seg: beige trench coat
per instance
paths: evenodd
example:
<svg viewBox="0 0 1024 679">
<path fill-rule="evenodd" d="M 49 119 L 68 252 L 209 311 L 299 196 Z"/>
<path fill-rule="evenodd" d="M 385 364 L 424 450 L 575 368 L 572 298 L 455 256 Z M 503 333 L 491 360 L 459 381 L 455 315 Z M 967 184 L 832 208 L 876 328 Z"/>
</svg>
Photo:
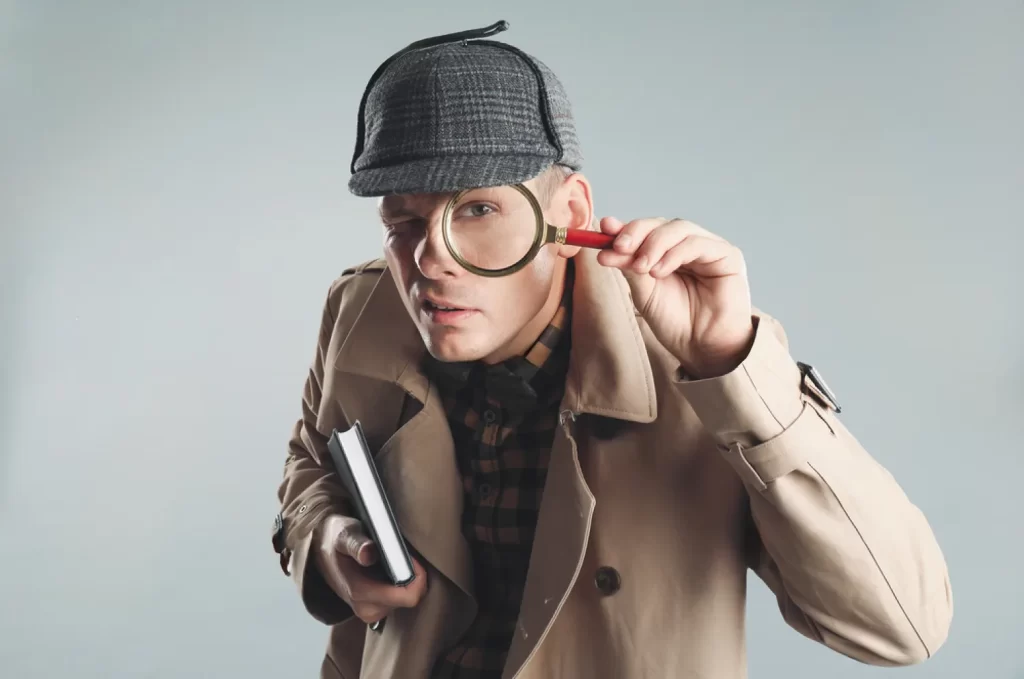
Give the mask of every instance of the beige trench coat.
<svg viewBox="0 0 1024 679">
<path fill-rule="evenodd" d="M 776 594 L 782 616 L 796 631 L 845 655 L 874 665 L 906 665 L 931 657 L 945 640 L 952 616 L 951 590 L 944 558 L 927 522 L 886 470 L 861 447 L 789 355 L 784 331 L 776 320 L 759 312 L 754 348 L 738 370 L 719 378 L 688 382 L 636 312 L 620 272 L 597 265 L 593 252 L 578 255 L 572 331 L 573 345 L 563 406 L 564 424 L 555 440 L 521 612 L 503 679 L 732 679 L 746 676 L 744 617 L 747 568 L 752 569 Z M 424 348 L 382 260 L 344 272 L 329 289 L 315 355 L 285 467 L 275 545 L 311 616 L 331 626 L 321 676 L 336 679 L 425 679 L 435 657 L 469 627 L 476 611 L 469 550 L 460 532 L 462 493 L 451 436 L 437 393 L 417 367 Z M 325 435 L 361 421 L 404 534 L 428 570 L 429 591 L 416 609 L 395 610 L 380 632 L 369 631 L 310 568 L 311 527 L 329 511 L 349 511 L 330 465 Z M 599 570 L 618 576 L 618 591 L 596 576 Z"/>
</svg>

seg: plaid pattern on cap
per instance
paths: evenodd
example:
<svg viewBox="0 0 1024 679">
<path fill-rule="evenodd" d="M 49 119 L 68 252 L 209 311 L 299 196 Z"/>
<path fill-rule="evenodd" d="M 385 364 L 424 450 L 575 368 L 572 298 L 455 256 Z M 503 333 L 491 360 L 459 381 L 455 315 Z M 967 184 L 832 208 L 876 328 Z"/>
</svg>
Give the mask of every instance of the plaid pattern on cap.
<svg viewBox="0 0 1024 679">
<path fill-rule="evenodd" d="M 360 154 L 353 160 L 349 189 L 357 196 L 379 196 L 398 193 L 449 192 L 467 188 L 513 184 L 531 179 L 556 162 L 578 171 L 582 166 L 582 156 L 568 96 L 559 80 L 544 63 L 505 43 L 489 40 L 468 40 L 413 50 L 396 58 L 368 88 L 364 116 L 365 138 Z"/>
<path fill-rule="evenodd" d="M 479 613 L 466 635 L 436 662 L 432 679 L 500 679 L 519 614 L 554 435 L 568 366 L 571 281 L 569 277 L 560 307 L 549 325 L 525 356 L 510 359 L 499 367 L 476 365 L 467 373 L 464 366 L 435 362 L 428 370 L 438 381 L 454 439 L 464 492 L 463 531 L 471 549 Z M 500 369 L 515 379 L 489 380 L 485 373 L 493 369 Z"/>
</svg>

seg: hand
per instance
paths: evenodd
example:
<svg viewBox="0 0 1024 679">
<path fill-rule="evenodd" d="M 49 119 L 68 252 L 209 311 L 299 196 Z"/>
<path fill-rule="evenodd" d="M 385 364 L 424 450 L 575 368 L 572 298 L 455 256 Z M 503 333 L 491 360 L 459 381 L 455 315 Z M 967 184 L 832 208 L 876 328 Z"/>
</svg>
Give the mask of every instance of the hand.
<svg viewBox="0 0 1024 679">
<path fill-rule="evenodd" d="M 695 378 L 715 377 L 731 372 L 743 361 L 749 351 L 754 335 L 751 298 L 744 259 L 740 251 L 726 241 L 695 224 L 684 220 L 638 219 L 626 224 L 612 217 L 605 217 L 600 224 L 602 232 L 617 236 L 612 249 L 600 251 L 597 256 L 599 263 L 622 270 L 631 288 L 634 303 L 658 340 L 679 360 L 684 371 Z"/>
<path fill-rule="evenodd" d="M 354 518 L 337 515 L 329 515 L 320 526 L 319 534 L 314 541 L 316 565 L 328 584 L 337 595 L 351 607 L 355 615 L 366 623 L 374 623 L 384 618 L 395 608 L 413 608 L 419 603 L 427 589 L 427 575 L 422 565 L 413 557 L 414 580 L 407 586 L 395 586 L 369 576 L 365 569 L 377 563 L 377 553 L 372 541 L 364 534 L 361 522 Z"/>
</svg>

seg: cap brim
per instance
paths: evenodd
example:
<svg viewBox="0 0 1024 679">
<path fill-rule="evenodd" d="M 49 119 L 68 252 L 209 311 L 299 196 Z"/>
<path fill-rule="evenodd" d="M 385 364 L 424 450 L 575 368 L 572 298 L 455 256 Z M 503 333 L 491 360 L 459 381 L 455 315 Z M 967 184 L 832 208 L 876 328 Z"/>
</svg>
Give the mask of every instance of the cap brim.
<svg viewBox="0 0 1024 679">
<path fill-rule="evenodd" d="M 352 194 L 363 197 L 376 197 L 394 194 L 425 193 L 446 193 L 471 188 L 506 185 L 524 182 L 537 176 L 553 164 L 553 159 L 548 156 L 463 155 L 425 158 L 379 168 L 359 170 L 351 176 L 348 185 Z"/>
</svg>

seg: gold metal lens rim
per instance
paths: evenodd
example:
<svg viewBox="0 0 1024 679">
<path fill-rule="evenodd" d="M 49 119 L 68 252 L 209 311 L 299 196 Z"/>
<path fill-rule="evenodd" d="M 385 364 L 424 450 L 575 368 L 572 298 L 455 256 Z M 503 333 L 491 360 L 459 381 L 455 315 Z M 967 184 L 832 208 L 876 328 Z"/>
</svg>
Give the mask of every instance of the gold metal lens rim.
<svg viewBox="0 0 1024 679">
<path fill-rule="evenodd" d="M 519 260 L 510 266 L 499 269 L 487 269 L 476 266 L 466 260 L 455 243 L 451 235 L 451 223 L 452 213 L 459 200 L 467 194 L 482 187 L 461 190 L 453 195 L 446 204 L 442 217 L 442 233 L 446 248 L 459 265 L 468 271 L 479 276 L 493 278 L 511 275 L 521 270 L 530 263 L 545 243 L 549 231 L 539 202 L 530 190 L 523 184 L 510 185 L 520 192 L 530 204 L 535 216 L 535 234 L 530 250 Z"/>
</svg>

